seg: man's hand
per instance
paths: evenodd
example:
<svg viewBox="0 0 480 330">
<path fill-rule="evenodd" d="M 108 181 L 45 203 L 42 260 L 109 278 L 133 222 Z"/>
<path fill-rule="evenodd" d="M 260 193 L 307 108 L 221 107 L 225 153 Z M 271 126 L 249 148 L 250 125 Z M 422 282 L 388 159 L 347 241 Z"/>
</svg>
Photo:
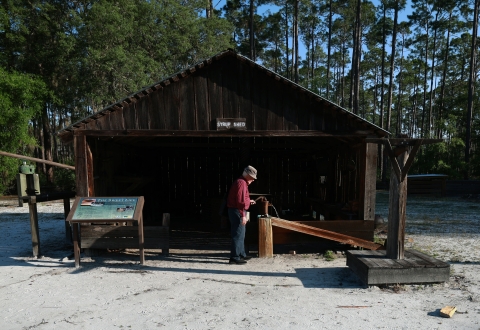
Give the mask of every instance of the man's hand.
<svg viewBox="0 0 480 330">
<path fill-rule="evenodd" d="M 257 203 L 256 202 L 255 200 L 250 200 L 250 204 L 252 205 Z"/>
<path fill-rule="evenodd" d="M 242 225 L 246 225 L 247 222 L 247 218 L 246 217 L 242 217 L 241 219 L 241 223 Z"/>
</svg>

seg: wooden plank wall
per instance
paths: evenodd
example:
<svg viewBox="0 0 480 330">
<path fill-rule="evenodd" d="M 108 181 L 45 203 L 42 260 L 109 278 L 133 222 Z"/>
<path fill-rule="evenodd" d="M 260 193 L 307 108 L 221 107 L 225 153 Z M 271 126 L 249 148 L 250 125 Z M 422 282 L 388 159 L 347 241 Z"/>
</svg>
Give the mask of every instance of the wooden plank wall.
<svg viewBox="0 0 480 330">
<path fill-rule="evenodd" d="M 278 80 L 271 74 L 251 67 L 231 57 L 227 57 L 218 62 L 215 62 L 184 77 L 175 77 L 157 86 L 157 90 L 145 95 L 131 98 L 130 103 L 124 101 L 123 106 L 85 124 L 85 129 L 91 130 L 156 129 L 190 131 L 215 130 L 215 118 L 246 118 L 247 129 L 255 131 L 260 130 L 295 131 L 300 130 L 322 130 L 328 133 L 354 131 L 358 129 L 365 129 L 360 122 L 349 118 L 324 102 L 320 102 L 301 89 L 292 87 Z"/>
<path fill-rule="evenodd" d="M 122 196 L 127 190 L 129 195 L 144 195 L 146 200 L 144 214 L 146 223 L 153 221 L 161 221 L 161 213 L 172 213 L 172 218 L 199 219 L 210 222 L 212 216 L 216 217 L 219 205 L 215 206 L 235 179 L 240 176 L 244 167 L 249 164 L 258 169 L 258 179 L 248 189 L 252 192 L 272 195 L 271 201 L 278 210 L 289 209 L 300 215 L 308 215 L 310 206 L 309 198 L 319 198 L 329 203 L 343 205 L 358 198 L 359 165 L 351 169 L 352 160 L 360 154 L 342 151 L 332 152 L 321 161 L 339 165 L 329 167 L 330 174 L 324 175 L 327 179 L 327 189 L 319 190 L 320 178 L 313 152 L 303 151 L 284 147 L 286 138 L 160 138 L 164 147 L 154 148 L 145 148 L 152 142 L 141 138 L 133 146 L 113 140 L 106 141 L 95 139 L 89 139 L 94 158 L 95 196 Z M 243 144 L 250 148 L 238 148 Z M 196 143 L 203 147 L 195 147 Z"/>
<path fill-rule="evenodd" d="M 480 180 L 447 180 L 446 185 L 446 190 L 447 196 L 459 196 L 469 194 L 480 194 Z"/>
</svg>

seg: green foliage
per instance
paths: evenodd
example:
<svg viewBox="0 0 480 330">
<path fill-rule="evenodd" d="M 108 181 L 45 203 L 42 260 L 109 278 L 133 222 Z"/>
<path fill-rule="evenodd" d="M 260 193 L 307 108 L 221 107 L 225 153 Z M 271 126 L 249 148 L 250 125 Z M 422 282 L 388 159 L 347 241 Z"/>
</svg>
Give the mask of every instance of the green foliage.
<svg viewBox="0 0 480 330">
<path fill-rule="evenodd" d="M 326 261 L 333 261 L 335 259 L 335 255 L 333 251 L 329 250 L 328 250 L 326 251 L 325 251 L 323 256 Z"/>
<path fill-rule="evenodd" d="M 463 159 L 463 155 L 465 144 L 463 140 L 459 138 L 452 138 L 450 141 L 424 146 L 417 156 L 415 162 L 410 171 L 411 174 L 445 174 L 449 176 L 449 179 L 462 179 L 466 169 L 466 165 Z"/>
<path fill-rule="evenodd" d="M 84 23 L 79 29 L 79 39 L 85 43 L 84 50 L 88 55 L 82 59 L 88 86 L 85 86 L 85 91 L 95 111 L 131 93 L 157 81 L 205 58 L 231 47 L 230 38 L 232 27 L 227 21 L 216 17 L 208 19 L 197 15 L 204 1 L 190 1 L 184 4 L 176 0 L 150 1 L 129 0 L 113 1 L 102 0 L 95 2 L 92 7 L 80 17 Z"/>
<path fill-rule="evenodd" d="M 14 153 L 24 154 L 28 149 L 33 147 L 36 143 L 31 131 L 30 120 L 39 113 L 44 103 L 44 99 L 47 93 L 46 88 L 42 81 L 36 77 L 31 76 L 14 72 L 9 72 L 0 67 L 0 150 L 7 152 Z M 2 156 L 0 156 L 0 194 L 4 193 L 6 189 L 10 188 L 11 183 L 18 171 L 19 160 Z"/>
<path fill-rule="evenodd" d="M 67 169 L 61 168 L 55 168 L 55 181 L 53 184 L 48 182 L 45 174 L 39 173 L 40 186 L 43 192 L 50 191 L 76 191 L 75 171 Z"/>
</svg>

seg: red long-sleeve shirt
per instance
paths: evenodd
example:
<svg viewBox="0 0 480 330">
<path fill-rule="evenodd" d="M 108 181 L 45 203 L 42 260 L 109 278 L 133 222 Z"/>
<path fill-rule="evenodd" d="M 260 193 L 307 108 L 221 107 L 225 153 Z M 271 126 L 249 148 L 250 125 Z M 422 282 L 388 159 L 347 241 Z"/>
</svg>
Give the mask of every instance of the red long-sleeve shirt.
<svg viewBox="0 0 480 330">
<path fill-rule="evenodd" d="M 227 199 L 227 207 L 231 208 L 235 208 L 239 210 L 241 217 L 245 217 L 245 210 L 248 210 L 250 205 L 250 198 L 248 188 L 248 184 L 244 177 L 241 177 L 234 181 L 230 189 Z"/>
</svg>

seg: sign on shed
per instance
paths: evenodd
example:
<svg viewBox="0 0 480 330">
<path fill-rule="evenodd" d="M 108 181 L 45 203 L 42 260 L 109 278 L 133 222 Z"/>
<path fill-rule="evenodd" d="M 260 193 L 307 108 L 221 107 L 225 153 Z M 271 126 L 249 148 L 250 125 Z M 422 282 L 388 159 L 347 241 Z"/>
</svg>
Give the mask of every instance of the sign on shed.
<svg viewBox="0 0 480 330">
<path fill-rule="evenodd" d="M 246 130 L 246 118 L 218 118 L 216 119 L 217 123 L 217 130 Z"/>
</svg>

